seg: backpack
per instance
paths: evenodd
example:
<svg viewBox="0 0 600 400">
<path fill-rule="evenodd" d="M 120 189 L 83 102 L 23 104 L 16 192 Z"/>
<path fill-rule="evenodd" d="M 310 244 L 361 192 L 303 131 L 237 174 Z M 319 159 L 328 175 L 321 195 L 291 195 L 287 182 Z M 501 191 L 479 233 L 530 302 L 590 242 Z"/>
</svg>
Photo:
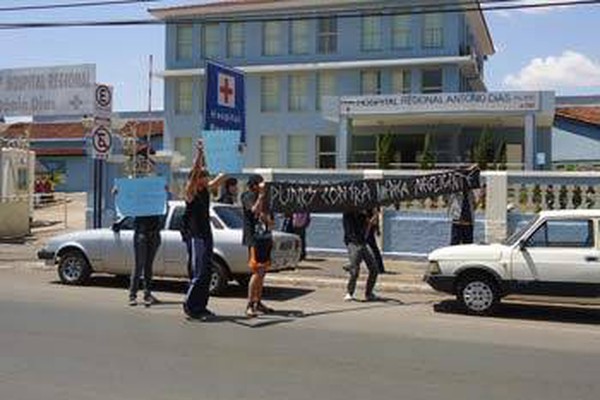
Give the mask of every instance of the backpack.
<svg viewBox="0 0 600 400">
<path fill-rule="evenodd" d="M 292 224 L 294 228 L 305 228 L 309 223 L 310 219 L 309 214 L 304 212 L 299 212 L 301 213 L 294 213 L 293 216 L 292 220 Z"/>
</svg>

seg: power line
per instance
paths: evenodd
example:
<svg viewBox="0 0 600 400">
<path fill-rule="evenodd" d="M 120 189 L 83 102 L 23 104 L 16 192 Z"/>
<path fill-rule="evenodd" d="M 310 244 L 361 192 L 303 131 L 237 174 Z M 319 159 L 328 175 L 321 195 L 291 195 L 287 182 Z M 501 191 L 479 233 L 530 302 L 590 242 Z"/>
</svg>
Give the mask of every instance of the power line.
<svg viewBox="0 0 600 400">
<path fill-rule="evenodd" d="M 109 0 L 107 1 L 81 2 L 71 3 L 59 3 L 40 5 L 28 5 L 22 6 L 0 7 L 0 12 L 32 11 L 35 10 L 47 10 L 71 8 L 96 7 L 133 4 L 138 3 L 147 3 L 156 2 L 162 0 Z"/>
<path fill-rule="evenodd" d="M 443 8 L 438 5 L 422 5 L 416 10 L 411 6 L 389 6 L 376 11 L 370 11 L 366 10 L 324 13 L 314 12 L 310 15 L 278 16 L 268 17 L 264 16 L 256 17 L 245 17 L 243 21 L 250 22 L 273 21 L 284 21 L 308 19 L 327 17 L 354 18 L 366 16 L 405 15 L 440 13 L 450 13 L 476 11 L 502 11 L 524 9 L 538 9 L 554 7 L 570 7 L 600 4 L 600 0 L 586 0 L 564 1 L 553 3 L 500 4 L 497 3 L 516 3 L 516 0 L 487 0 L 480 3 L 466 2 L 444 3 Z M 122 20 L 88 21 L 44 22 L 0 23 L 0 30 L 32 29 L 39 28 L 82 27 L 107 27 L 153 25 L 180 23 L 192 23 L 198 18 L 190 17 L 164 20 L 150 19 Z M 239 17 L 233 16 L 232 17 L 202 18 L 203 21 L 216 22 L 227 22 L 239 20 Z M 495 3 L 491 6 L 484 6 L 485 3 Z"/>
</svg>

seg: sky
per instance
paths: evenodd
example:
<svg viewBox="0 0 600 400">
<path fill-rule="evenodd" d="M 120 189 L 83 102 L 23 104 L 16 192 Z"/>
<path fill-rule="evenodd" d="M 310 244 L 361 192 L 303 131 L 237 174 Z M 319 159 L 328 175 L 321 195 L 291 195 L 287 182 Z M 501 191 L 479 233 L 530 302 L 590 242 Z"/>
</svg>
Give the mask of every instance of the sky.
<svg viewBox="0 0 600 400">
<path fill-rule="evenodd" d="M 485 67 L 485 77 L 488 90 L 554 90 L 560 95 L 573 95 L 600 94 L 600 3 L 595 5 L 487 12 L 486 17 L 497 53 L 490 57 Z M 0 69 L 71 64 L 93 63 L 97 64 L 97 82 L 112 84 L 115 88 L 114 109 L 118 111 L 148 110 L 148 90 L 149 54 L 154 56 L 153 71 L 164 71 L 164 25 L 151 26 L 60 28 L 9 30 L 0 30 Z M 106 7 L 92 7 L 51 11 L 29 11 L 9 12 L 1 9 L 12 6 L 85 2 L 94 0 L 1 0 L 0 5 L 0 23 L 40 21 L 140 19 L 150 18 L 147 8 L 203 2 L 199 0 L 167 0 Z M 163 82 L 156 76 L 153 82 L 152 109 L 163 109 Z M 522 0 L 518 3 L 542 3 L 570 0 Z"/>
</svg>

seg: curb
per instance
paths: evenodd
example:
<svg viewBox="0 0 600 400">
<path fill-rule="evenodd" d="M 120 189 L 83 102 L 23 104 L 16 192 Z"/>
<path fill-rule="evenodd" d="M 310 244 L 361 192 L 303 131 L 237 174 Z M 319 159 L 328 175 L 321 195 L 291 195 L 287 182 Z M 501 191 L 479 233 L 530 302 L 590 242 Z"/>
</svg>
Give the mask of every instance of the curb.
<svg viewBox="0 0 600 400">
<path fill-rule="evenodd" d="M 323 288 L 335 288 L 344 289 L 347 283 L 347 279 L 336 278 L 293 277 L 279 276 L 275 274 L 267 274 L 265 280 L 265 284 L 308 287 Z M 376 292 L 408 293 L 431 294 L 440 294 L 426 284 L 414 283 L 404 283 L 378 282 L 376 285 Z M 356 288 L 364 289 L 365 284 L 364 281 L 359 281 Z"/>
</svg>

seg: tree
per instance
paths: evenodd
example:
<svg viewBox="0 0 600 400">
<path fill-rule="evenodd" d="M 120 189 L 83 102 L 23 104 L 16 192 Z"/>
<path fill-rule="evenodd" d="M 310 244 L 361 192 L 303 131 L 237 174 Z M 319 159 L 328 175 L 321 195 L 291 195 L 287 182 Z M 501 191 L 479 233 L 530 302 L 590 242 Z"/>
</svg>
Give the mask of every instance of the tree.
<svg viewBox="0 0 600 400">
<path fill-rule="evenodd" d="M 488 128 L 486 126 L 482 132 L 478 141 L 474 148 L 472 157 L 474 162 L 478 164 L 480 170 L 487 170 L 490 163 L 493 163 L 494 159 L 494 153 L 493 144 L 490 133 Z"/>
<path fill-rule="evenodd" d="M 388 133 L 381 135 L 377 135 L 377 161 L 379 169 L 389 169 L 391 164 L 394 160 L 395 151 L 394 140 L 394 135 L 388 132 Z"/>
<path fill-rule="evenodd" d="M 432 150 L 432 141 L 431 134 L 427 133 L 425 137 L 423 150 L 419 161 L 421 169 L 433 169 L 435 165 L 436 160 L 435 155 Z"/>
</svg>

